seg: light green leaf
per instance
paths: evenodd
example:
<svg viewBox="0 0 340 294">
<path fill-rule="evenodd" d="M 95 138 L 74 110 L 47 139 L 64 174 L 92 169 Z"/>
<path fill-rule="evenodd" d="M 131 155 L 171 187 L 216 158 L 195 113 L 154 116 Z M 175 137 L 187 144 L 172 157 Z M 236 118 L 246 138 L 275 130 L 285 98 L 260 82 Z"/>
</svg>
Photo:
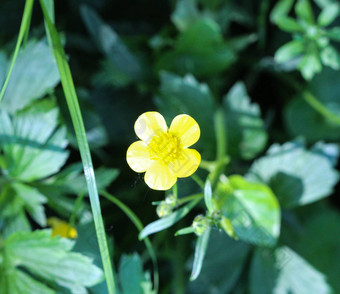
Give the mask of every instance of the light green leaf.
<svg viewBox="0 0 340 294">
<path fill-rule="evenodd" d="M 270 186 L 279 200 L 281 205 L 286 208 L 291 208 L 311 203 L 323 198 L 331 194 L 335 185 L 339 178 L 338 172 L 332 167 L 332 163 L 323 155 L 310 151 L 306 150 L 303 144 L 296 142 L 290 142 L 283 145 L 274 144 L 268 150 L 267 155 L 255 161 L 250 169 L 250 176 L 266 183 Z"/>
<path fill-rule="evenodd" d="M 17 194 L 14 196 L 21 198 L 24 203 L 25 208 L 34 220 L 42 227 L 46 226 L 46 217 L 44 208 L 43 204 L 47 202 L 47 198 L 43 195 L 36 189 L 27 185 L 19 183 L 20 182 L 15 182 L 10 185 Z"/>
<path fill-rule="evenodd" d="M 331 143 L 317 142 L 311 149 L 311 151 L 324 156 L 329 160 L 333 167 L 335 167 L 338 161 L 339 156 L 340 154 L 340 150 L 338 145 L 333 143 Z"/>
<path fill-rule="evenodd" d="M 303 57 L 298 66 L 299 70 L 300 70 L 302 75 L 305 79 L 309 81 L 310 80 L 314 77 L 315 74 L 320 73 L 322 69 L 322 65 L 318 55 L 312 54 L 308 54 Z"/>
<path fill-rule="evenodd" d="M 139 237 L 140 240 L 151 234 L 158 232 L 170 227 L 171 226 L 176 223 L 186 215 L 188 214 L 193 207 L 197 204 L 199 200 L 195 200 L 186 205 L 172 213 L 168 216 L 151 223 L 148 225 L 140 232 Z"/>
<path fill-rule="evenodd" d="M 330 29 L 325 32 L 326 36 L 330 38 L 332 40 L 336 41 L 340 41 L 340 27 L 334 27 Z"/>
<path fill-rule="evenodd" d="M 211 228 L 208 228 L 202 235 L 197 238 L 194 257 L 192 272 L 190 277 L 190 281 L 194 281 L 199 275 L 201 271 L 203 264 L 204 258 L 206 253 L 209 240 L 210 232 Z"/>
<path fill-rule="evenodd" d="M 73 242 L 62 238 L 57 237 L 51 238 L 51 230 L 42 230 L 28 233 L 19 232 L 15 233 L 5 240 L 4 247 L 6 256 L 12 265 L 23 267 L 29 272 L 44 279 L 54 282 L 64 287 L 75 289 L 84 289 L 84 287 L 92 286 L 100 281 L 103 277 L 102 271 L 97 267 L 93 265 L 90 259 L 78 253 L 69 252 L 73 246 Z"/>
<path fill-rule="evenodd" d="M 294 0 L 281 0 L 277 2 L 272 11 L 270 16 L 271 20 L 273 23 L 277 23 L 283 17 L 287 16 L 292 8 L 294 3 Z"/>
<path fill-rule="evenodd" d="M 309 0 L 298 0 L 295 6 L 295 12 L 298 17 L 305 22 L 310 25 L 313 25 L 314 23 L 314 16 L 312 8 Z"/>
<path fill-rule="evenodd" d="M 160 97 L 157 97 L 155 101 L 163 115 L 165 116 L 169 123 L 176 116 L 181 113 L 185 113 L 191 115 L 197 122 L 202 130 L 200 139 L 197 144 L 197 146 L 204 146 L 206 151 L 210 156 L 215 150 L 215 144 L 214 131 L 213 116 L 215 108 L 215 104 L 210 90 L 206 84 L 201 84 L 191 75 L 187 75 L 182 77 L 165 72 L 161 72 L 161 78 Z"/>
<path fill-rule="evenodd" d="M 261 246 L 274 246 L 279 236 L 281 219 L 280 208 L 277 200 L 270 188 L 262 184 L 249 182 L 240 176 L 232 176 L 225 182 L 220 182 L 218 186 L 214 197 L 216 209 L 221 210 L 222 215 L 229 219 L 234 229 L 236 236 L 245 241 Z"/>
<path fill-rule="evenodd" d="M 137 59 L 126 46 L 114 30 L 102 21 L 95 11 L 87 6 L 83 5 L 81 8 L 81 14 L 89 32 L 102 53 L 106 55 L 111 62 L 112 66 L 115 67 L 118 81 L 122 81 L 122 76 L 125 76 L 126 84 L 141 79 L 144 73 L 140 63 Z"/>
<path fill-rule="evenodd" d="M 178 30 L 183 31 L 184 31 L 190 27 L 194 22 L 198 20 L 200 16 L 199 13 L 195 0 L 180 0 L 178 1 L 177 2 L 176 7 L 171 17 L 172 22 L 174 23 Z"/>
<path fill-rule="evenodd" d="M 26 181 L 31 181 L 43 178 L 51 175 L 59 171 L 68 157 L 68 152 L 64 150 L 67 145 L 66 134 L 65 128 L 58 128 L 58 111 L 50 100 L 36 103 L 34 106 L 19 113 L 15 117 L 11 118 L 8 113 L 0 109 L 0 147 L 3 151 L 6 164 L 4 171 L 10 178 Z"/>
<path fill-rule="evenodd" d="M 264 123 L 261 117 L 261 112 L 258 104 L 252 103 L 251 102 L 246 90 L 245 85 L 241 82 L 237 82 L 231 89 L 228 94 L 224 97 L 223 104 L 225 114 L 227 133 L 228 153 L 234 156 L 238 156 L 245 159 L 250 159 L 254 157 L 263 150 L 267 142 L 267 134 L 265 130 Z"/>
<path fill-rule="evenodd" d="M 26 107 L 35 100 L 44 96 L 59 83 L 60 79 L 57 67 L 56 62 L 46 41 L 43 39 L 39 41 L 33 41 L 28 42 L 24 49 L 20 52 L 15 63 L 12 74 L 5 93 L 2 104 L 2 109 L 6 110 L 11 113 L 15 112 Z"/>
<path fill-rule="evenodd" d="M 330 67 L 335 70 L 339 70 L 340 68 L 340 57 L 338 51 L 333 47 L 329 45 L 321 51 L 321 59 L 323 64 Z"/>
<path fill-rule="evenodd" d="M 288 293 L 293 294 L 311 293 L 326 294 L 331 294 L 333 293 L 324 276 L 288 247 L 283 246 L 274 250 L 257 248 L 252 260 L 250 274 L 250 294 L 284 294 Z"/>
<path fill-rule="evenodd" d="M 321 12 L 318 17 L 317 22 L 319 26 L 327 26 L 329 25 L 338 17 L 339 13 L 340 7 L 339 3 L 334 2 L 327 5 Z"/>
<path fill-rule="evenodd" d="M 236 241 L 228 236 L 224 233 L 219 231 L 211 231 L 211 236 L 210 236 L 204 264 L 200 274 L 196 280 L 188 284 L 188 294 L 224 294 L 229 293 L 234 287 L 240 277 L 243 270 L 250 251 L 250 246 L 240 241 Z"/>
<path fill-rule="evenodd" d="M 293 59 L 294 58 L 298 57 L 304 51 L 304 47 L 303 43 L 299 40 L 294 40 L 287 43 L 278 49 L 275 54 L 274 59 L 275 57 L 276 62 L 280 63 L 284 63 Z"/>
<path fill-rule="evenodd" d="M 205 203 L 207 207 L 209 212 L 213 212 L 214 208 L 213 206 L 212 191 L 211 182 L 208 180 L 207 180 L 204 187 L 204 197 Z"/>
</svg>

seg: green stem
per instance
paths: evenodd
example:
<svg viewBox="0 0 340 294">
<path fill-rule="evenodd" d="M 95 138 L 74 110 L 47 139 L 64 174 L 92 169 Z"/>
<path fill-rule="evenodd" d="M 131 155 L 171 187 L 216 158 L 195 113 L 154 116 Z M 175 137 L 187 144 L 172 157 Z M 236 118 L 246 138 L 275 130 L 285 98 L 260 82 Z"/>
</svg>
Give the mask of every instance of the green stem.
<svg viewBox="0 0 340 294">
<path fill-rule="evenodd" d="M 203 190 L 204 188 L 204 183 L 202 179 L 198 176 L 196 174 L 192 174 L 191 177 Z"/>
<path fill-rule="evenodd" d="M 85 193 L 80 193 L 82 194 L 79 194 L 75 202 L 75 204 L 70 218 L 69 221 L 70 226 L 74 227 L 75 225 L 76 220 L 78 212 L 85 196 Z"/>
<path fill-rule="evenodd" d="M 84 169 L 84 172 L 87 184 L 91 206 L 99 247 L 109 294 L 116 294 L 116 288 L 114 278 L 114 273 L 111 262 L 111 257 L 109 253 L 106 234 L 102 216 L 99 198 L 91 156 L 84 125 L 72 76 L 60 38 L 48 12 L 48 10 L 44 0 L 40 0 L 40 2 L 44 17 L 47 31 L 51 39 L 52 48 L 58 67 L 62 85 L 67 103 L 71 116 L 76 135 L 77 140 Z"/>
<path fill-rule="evenodd" d="M 29 28 L 32 11 L 34 0 L 26 0 L 22 19 L 21 23 L 18 37 L 16 45 L 13 56 L 11 62 L 10 67 L 8 72 L 4 83 L 0 93 L 0 103 L 4 95 L 10 79 L 14 66 L 16 60 L 24 37 L 26 32 Z"/>
<path fill-rule="evenodd" d="M 193 200 L 199 199 L 203 199 L 204 195 L 201 193 L 197 193 L 199 194 L 195 194 L 188 196 L 178 199 L 177 204 L 180 205 L 185 204 L 183 203 L 189 202 Z"/>
<path fill-rule="evenodd" d="M 136 227 L 140 233 L 142 231 L 144 227 L 142 223 L 132 210 L 118 199 L 104 190 L 105 191 L 100 191 L 101 196 L 102 195 L 108 200 L 113 203 L 117 206 L 126 214 Z M 159 278 L 158 267 L 157 258 L 151 242 L 149 238 L 145 237 L 143 240 L 151 258 L 154 268 L 154 288 L 156 293 L 158 293 L 159 283 Z"/>
<path fill-rule="evenodd" d="M 172 188 L 173 194 L 177 200 L 178 196 L 178 187 L 176 182 Z"/>
</svg>

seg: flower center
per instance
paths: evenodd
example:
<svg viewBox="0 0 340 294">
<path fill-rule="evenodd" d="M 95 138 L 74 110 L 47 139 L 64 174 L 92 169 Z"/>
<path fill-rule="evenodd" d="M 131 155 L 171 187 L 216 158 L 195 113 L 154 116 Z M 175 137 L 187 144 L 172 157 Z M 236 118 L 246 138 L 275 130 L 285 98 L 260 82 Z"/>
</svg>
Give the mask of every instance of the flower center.
<svg viewBox="0 0 340 294">
<path fill-rule="evenodd" d="M 151 160 L 159 160 L 166 164 L 170 162 L 179 158 L 181 151 L 180 141 L 177 137 L 170 133 L 159 133 L 154 135 L 148 144 L 148 148 L 150 155 Z"/>
</svg>

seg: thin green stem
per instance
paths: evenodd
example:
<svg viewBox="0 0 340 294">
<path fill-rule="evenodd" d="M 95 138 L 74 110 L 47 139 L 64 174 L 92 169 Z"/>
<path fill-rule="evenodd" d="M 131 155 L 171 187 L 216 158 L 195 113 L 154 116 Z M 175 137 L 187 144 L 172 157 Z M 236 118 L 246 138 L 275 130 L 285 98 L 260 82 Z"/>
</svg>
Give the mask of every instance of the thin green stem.
<svg viewBox="0 0 340 294">
<path fill-rule="evenodd" d="M 173 194 L 177 200 L 178 196 L 178 187 L 176 182 L 175 184 L 172 188 Z"/>
<path fill-rule="evenodd" d="M 196 174 L 192 174 L 191 177 L 200 187 L 204 189 L 204 183 L 202 179 L 197 175 Z"/>
<path fill-rule="evenodd" d="M 91 156 L 84 125 L 72 76 L 60 38 L 48 12 L 48 10 L 44 0 L 40 0 L 40 2 L 44 17 L 47 31 L 51 39 L 52 48 L 58 67 L 62 85 L 67 103 L 71 116 L 76 135 L 77 140 L 84 169 L 84 172 L 87 184 L 91 206 L 99 247 L 109 294 L 115 294 L 116 290 L 114 278 L 114 273 L 109 252 L 101 210 L 99 198 Z"/>
<path fill-rule="evenodd" d="M 85 196 L 85 193 L 80 193 L 82 194 L 79 194 L 75 202 L 75 204 L 70 218 L 69 221 L 70 226 L 74 227 L 75 225 L 76 220 L 78 212 L 80 208 L 82 203 Z"/>
<path fill-rule="evenodd" d="M 129 218 L 131 220 L 138 230 L 140 233 L 144 228 L 144 227 L 142 223 L 132 210 L 118 199 L 104 190 L 105 191 L 100 191 L 100 194 L 120 208 Z M 159 283 L 159 278 L 158 267 L 157 258 L 151 242 L 149 238 L 145 237 L 143 240 L 153 263 L 154 269 L 154 288 L 156 293 L 158 293 Z"/>
<path fill-rule="evenodd" d="M 6 78 L 0 93 L 0 103 L 1 101 L 7 88 L 14 66 L 16 60 L 24 37 L 26 33 L 26 32 L 29 28 L 32 11 L 34 0 L 26 0 L 22 19 L 21 23 L 18 37 L 16 45 L 11 62 Z"/>
<path fill-rule="evenodd" d="M 197 193 L 199 194 L 195 194 L 188 196 L 178 199 L 177 204 L 180 205 L 184 204 L 185 203 L 189 202 L 193 200 L 203 199 L 204 195 L 201 193 Z"/>
</svg>

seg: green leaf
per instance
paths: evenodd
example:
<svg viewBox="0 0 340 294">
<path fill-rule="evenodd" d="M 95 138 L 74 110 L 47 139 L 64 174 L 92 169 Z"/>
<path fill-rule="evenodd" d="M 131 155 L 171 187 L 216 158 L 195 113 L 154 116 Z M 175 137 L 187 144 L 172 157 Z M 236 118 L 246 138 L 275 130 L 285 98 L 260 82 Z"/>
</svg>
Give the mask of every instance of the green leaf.
<svg viewBox="0 0 340 294">
<path fill-rule="evenodd" d="M 16 193 L 16 197 L 18 197 L 22 200 L 25 207 L 28 212 L 33 219 L 42 227 L 46 226 L 46 217 L 44 208 L 43 204 L 47 202 L 47 198 L 43 195 L 36 189 L 27 185 L 22 184 L 18 182 L 15 182 L 10 185 Z"/>
<path fill-rule="evenodd" d="M 1 86 L 4 82 L 6 77 L 6 71 L 8 64 L 7 58 L 4 52 L 0 51 L 0 84 Z"/>
<path fill-rule="evenodd" d="M 329 160 L 333 167 L 335 167 L 337 163 L 340 154 L 340 150 L 338 145 L 333 143 L 331 143 L 317 142 L 311 149 L 313 152 L 324 156 Z"/>
<path fill-rule="evenodd" d="M 180 0 L 178 1 L 177 2 L 176 7 L 174 11 L 171 16 L 171 19 L 173 23 L 174 23 L 178 30 L 183 31 L 184 31 L 190 27 L 194 22 L 198 20 L 200 16 L 199 13 L 195 0 Z"/>
<path fill-rule="evenodd" d="M 312 54 L 308 54 L 303 57 L 298 66 L 299 69 L 303 77 L 308 81 L 309 81 L 313 78 L 315 74 L 320 73 L 322 69 L 322 65 L 318 55 Z"/>
<path fill-rule="evenodd" d="M 149 224 L 141 231 L 139 235 L 139 239 L 141 240 L 148 236 L 149 235 L 163 230 L 170 227 L 171 226 L 176 223 L 186 215 L 190 212 L 190 211 L 199 201 L 200 200 L 195 200 L 186 205 L 172 213 L 168 216 L 158 220 Z"/>
<path fill-rule="evenodd" d="M 321 51 L 321 59 L 323 64 L 330 67 L 335 70 L 339 70 L 340 68 L 340 57 L 338 51 L 333 47 L 329 45 Z"/>
<path fill-rule="evenodd" d="M 330 29 L 325 32 L 326 36 L 330 38 L 332 40 L 336 41 L 340 41 L 340 27 L 334 27 Z"/>
<path fill-rule="evenodd" d="M 204 197 L 205 203 L 207 207 L 209 212 L 213 212 L 214 208 L 213 206 L 212 191 L 211 182 L 208 180 L 207 180 L 204 187 Z"/>
<path fill-rule="evenodd" d="M 331 24 L 338 16 L 339 15 L 340 7 L 339 3 L 334 2 L 329 4 L 323 9 L 322 10 L 318 17 L 317 22 L 319 26 L 327 26 Z"/>
<path fill-rule="evenodd" d="M 67 145 L 66 132 L 66 128 L 58 128 L 58 111 L 51 100 L 47 100 L 36 103 L 30 108 L 20 112 L 15 117 L 11 118 L 9 114 L 0 109 L 0 147 L 3 151 L 6 164 L 4 171 L 9 177 L 26 181 L 31 181 L 40 179 L 51 175 L 59 171 L 64 164 L 68 157 L 68 152 L 64 150 Z"/>
<path fill-rule="evenodd" d="M 222 215 L 230 220 L 236 234 L 240 239 L 260 246 L 274 246 L 280 233 L 280 220 L 281 222 L 280 208 L 277 200 L 270 188 L 262 184 L 249 182 L 240 176 L 235 176 L 230 177 L 226 182 L 220 182 L 215 193 L 215 202 L 216 209 L 221 210 Z"/>
<path fill-rule="evenodd" d="M 260 180 L 269 185 L 279 200 L 281 205 L 286 208 L 291 208 L 308 204 L 317 201 L 331 194 L 335 185 L 339 178 L 338 172 L 332 167 L 332 163 L 326 157 L 315 152 L 306 150 L 303 144 L 296 142 L 290 142 L 283 145 L 273 144 L 267 152 L 267 155 L 255 161 L 250 169 L 250 177 Z"/>
<path fill-rule="evenodd" d="M 189 234 L 194 233 L 194 229 L 191 225 L 190 227 L 183 228 L 179 230 L 175 233 L 175 236 L 177 236 Z"/>
<path fill-rule="evenodd" d="M 126 46 L 114 30 L 108 25 L 103 22 L 94 10 L 85 5 L 81 6 L 81 14 L 87 28 L 95 42 L 103 54 L 105 54 L 110 61 L 113 67 L 115 68 L 118 81 L 122 79 L 122 75 L 126 80 L 126 84 L 141 79 L 145 73 L 141 65 L 137 59 L 133 54 Z"/>
<path fill-rule="evenodd" d="M 15 63 L 12 74 L 7 87 L 2 105 L 2 109 L 12 113 L 24 108 L 30 104 L 35 100 L 44 96 L 59 83 L 60 79 L 57 67 L 56 62 L 46 41 L 43 39 L 39 41 L 33 41 L 28 42 L 24 49 L 20 52 Z"/>
<path fill-rule="evenodd" d="M 294 40 L 287 43 L 281 47 L 277 50 L 274 57 L 277 63 L 284 63 L 290 61 L 302 54 L 304 50 L 304 46 L 303 43 L 299 40 Z"/>
<path fill-rule="evenodd" d="M 294 2 L 294 0 L 281 0 L 277 2 L 272 11 L 270 17 L 272 22 L 277 24 L 278 21 L 284 17 L 288 15 L 293 6 Z"/>
<path fill-rule="evenodd" d="M 201 84 L 191 75 L 187 75 L 182 77 L 165 72 L 161 72 L 161 80 L 160 95 L 155 101 L 160 110 L 169 122 L 176 116 L 181 113 L 185 113 L 191 115 L 197 122 L 202 130 L 200 139 L 197 144 L 198 148 L 203 147 L 202 150 L 207 150 L 207 157 L 211 156 L 215 149 L 215 143 L 213 117 L 215 109 L 215 104 L 210 90 L 206 84 Z"/>
<path fill-rule="evenodd" d="M 278 19 L 276 23 L 279 28 L 284 31 L 292 33 L 301 32 L 303 31 L 303 29 L 301 25 L 294 19 L 289 17 L 282 17 Z"/>
<path fill-rule="evenodd" d="M 143 268 L 141 260 L 139 256 L 136 253 L 132 255 L 123 255 L 120 260 L 119 271 L 119 276 L 123 294 L 131 294 L 129 293 L 138 294 L 156 294 L 152 289 L 152 284 L 149 276 L 143 273 Z M 145 292 L 144 289 L 149 289 Z"/>
<path fill-rule="evenodd" d="M 190 281 L 194 281 L 199 275 L 201 271 L 203 264 L 204 258 L 206 253 L 209 240 L 210 232 L 211 228 L 208 228 L 202 235 L 197 238 L 194 257 L 192 272 L 190 277 Z"/>
<path fill-rule="evenodd" d="M 298 0 L 298 1 L 295 6 L 295 12 L 298 17 L 305 22 L 310 25 L 313 25 L 314 23 L 314 16 L 312 8 L 310 3 L 309 0 Z"/>
<path fill-rule="evenodd" d="M 250 251 L 250 246 L 240 241 L 236 241 L 220 231 L 211 231 L 211 236 L 210 236 L 204 264 L 200 274 L 196 280 L 188 284 L 188 294 L 221 294 L 230 293 L 239 279 L 246 263 L 246 261 Z"/>
<path fill-rule="evenodd" d="M 288 247 L 283 246 L 274 250 L 258 248 L 253 256 L 250 271 L 250 294 L 257 294 L 288 293 L 293 294 L 309 293 L 328 294 L 333 293 L 324 276 Z"/>
<path fill-rule="evenodd" d="M 220 27 L 215 21 L 208 17 L 204 17 L 194 23 L 185 31 L 180 34 L 172 50 L 168 51 L 161 55 L 156 65 L 156 70 L 159 71 L 164 70 L 176 72 L 182 75 L 189 73 L 191 73 L 198 77 L 212 75 L 219 73 L 229 67 L 232 63 L 236 61 L 236 53 L 234 49 L 225 42 L 224 42 Z M 195 43 L 195 47 L 191 45 Z"/>
<path fill-rule="evenodd" d="M 228 94 L 224 97 L 223 104 L 225 115 L 227 133 L 228 153 L 234 156 L 237 156 L 246 159 L 251 159 L 263 150 L 267 142 L 267 134 L 265 129 L 263 120 L 261 118 L 261 112 L 259 106 L 256 104 L 251 102 L 246 90 L 245 85 L 241 82 L 237 82 L 231 89 Z"/>
<path fill-rule="evenodd" d="M 41 278 L 54 282 L 63 287 L 81 290 L 85 292 L 85 287 L 92 286 L 100 281 L 103 277 L 102 271 L 97 267 L 93 265 L 90 259 L 78 253 L 69 252 L 73 246 L 73 242 L 62 238 L 57 237 L 51 238 L 51 230 L 42 230 L 26 233 L 20 232 L 12 234 L 9 238 L 5 240 L 4 246 L 4 250 L 6 257 L 13 266 L 25 268 L 30 273 Z"/>
</svg>

